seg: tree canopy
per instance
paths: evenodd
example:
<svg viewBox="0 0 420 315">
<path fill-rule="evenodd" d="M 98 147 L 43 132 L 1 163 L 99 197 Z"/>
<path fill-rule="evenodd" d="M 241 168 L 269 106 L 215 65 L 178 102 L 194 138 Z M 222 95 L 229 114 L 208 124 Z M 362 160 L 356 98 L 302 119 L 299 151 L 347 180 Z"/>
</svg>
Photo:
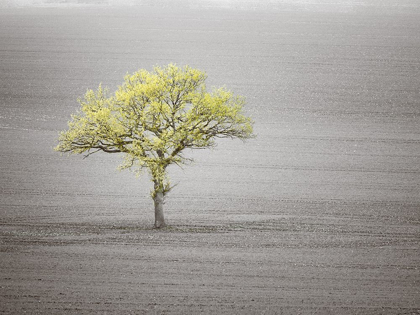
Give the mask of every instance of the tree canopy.
<svg viewBox="0 0 420 315">
<path fill-rule="evenodd" d="M 186 66 L 181 68 L 173 64 L 163 67 L 155 67 L 152 72 L 141 70 L 125 76 L 123 83 L 112 96 L 108 90 L 100 85 L 96 91 L 88 90 L 83 98 L 79 100 L 81 107 L 68 124 L 68 130 L 60 132 L 59 143 L 55 150 L 63 152 L 84 154 L 88 156 L 100 151 L 108 153 L 124 153 L 124 160 L 120 167 L 121 169 L 132 168 L 139 172 L 144 169 L 148 170 L 154 183 L 153 198 L 160 194 L 161 199 L 171 188 L 166 169 L 171 164 L 183 165 L 190 160 L 183 155 L 183 150 L 213 147 L 217 138 L 238 138 L 243 140 L 253 137 L 253 121 L 243 113 L 244 97 L 235 95 L 230 91 L 223 87 L 208 91 L 205 82 L 207 76 L 205 72 Z"/>
</svg>

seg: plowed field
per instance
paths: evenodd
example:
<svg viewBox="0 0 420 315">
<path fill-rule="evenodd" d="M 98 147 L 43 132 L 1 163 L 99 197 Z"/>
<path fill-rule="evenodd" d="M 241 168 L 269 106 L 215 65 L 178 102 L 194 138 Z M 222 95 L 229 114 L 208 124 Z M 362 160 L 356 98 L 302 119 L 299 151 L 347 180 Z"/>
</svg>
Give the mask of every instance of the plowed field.
<svg viewBox="0 0 420 315">
<path fill-rule="evenodd" d="M 392 1 L 335 5 L 287 5 L 278 0 L 274 10 L 267 7 L 237 9 L 186 5 L 186 2 L 119 7 L 102 5 L 47 6 L 0 9 L 0 314 L 408 314 L 420 313 L 420 229 L 420 5 L 406 0 L 394 5 Z M 187 152 L 196 162 L 190 166 L 170 169 L 172 181 L 180 184 L 169 194 L 165 207 L 168 229 L 153 230 L 153 204 L 149 196 L 151 185 L 147 178 L 115 170 L 122 157 L 96 154 L 84 159 L 80 156 L 65 157 L 53 151 L 58 135 L 78 106 L 77 99 L 89 88 L 96 89 L 100 82 L 114 91 L 126 73 L 172 62 L 190 65 L 208 72 L 208 86 L 225 86 L 247 98 L 246 112 L 254 118 L 256 138 L 249 141 L 221 141 L 214 150 Z"/>
</svg>

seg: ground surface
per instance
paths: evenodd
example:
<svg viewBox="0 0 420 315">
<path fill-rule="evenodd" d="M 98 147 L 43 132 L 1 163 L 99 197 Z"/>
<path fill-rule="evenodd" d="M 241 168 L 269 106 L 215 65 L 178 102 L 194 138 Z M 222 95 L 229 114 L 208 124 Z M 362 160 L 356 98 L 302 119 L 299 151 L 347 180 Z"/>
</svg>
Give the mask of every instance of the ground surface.
<svg viewBox="0 0 420 315">
<path fill-rule="evenodd" d="M 363 6 L 363 1 L 318 5 L 316 0 L 296 6 L 277 0 L 275 11 L 263 7 L 240 10 L 212 6 L 188 8 L 187 3 L 119 8 L 100 6 L 13 8 L 10 1 L 0 12 L 0 146 L 0 251 L 0 314 L 200 314 L 418 314 L 420 307 L 419 289 L 420 129 L 420 7 L 415 1 L 375 1 Z M 225 85 L 248 99 L 247 112 L 254 117 L 257 139 L 245 143 L 223 140 L 215 150 L 189 153 L 197 162 L 183 170 L 171 169 L 172 180 L 179 183 L 165 204 L 169 228 L 163 231 L 152 230 L 153 218 L 148 178 L 139 179 L 128 172 L 114 171 L 120 160 L 117 156 L 63 157 L 53 151 L 59 130 L 65 129 L 67 120 L 77 107 L 76 99 L 102 82 L 113 90 L 127 72 L 170 62 L 190 65 L 207 71 L 210 85 Z"/>
</svg>

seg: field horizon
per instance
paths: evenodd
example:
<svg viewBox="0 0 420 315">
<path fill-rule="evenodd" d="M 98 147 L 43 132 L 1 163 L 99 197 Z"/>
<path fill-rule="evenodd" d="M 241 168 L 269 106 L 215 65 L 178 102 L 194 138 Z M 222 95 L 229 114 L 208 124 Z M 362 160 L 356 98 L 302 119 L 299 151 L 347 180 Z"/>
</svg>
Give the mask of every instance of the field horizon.
<svg viewBox="0 0 420 315">
<path fill-rule="evenodd" d="M 419 7 L 416 0 L 403 0 L 398 2 L 398 4 L 391 0 L 262 0 L 177 0 L 76 0 L 4 0 L 0 3 L 0 7 L 55 7 L 78 6 L 110 6 L 115 8 L 122 7 L 150 6 L 155 7 L 175 7 L 187 9 L 190 8 L 213 9 L 256 10 L 295 10 L 316 11 L 320 12 L 324 11 L 331 12 L 337 11 L 342 12 L 351 12 L 358 11 L 360 14 L 367 10 L 371 12 L 394 14 L 402 13 L 409 14 L 418 14 Z"/>
</svg>

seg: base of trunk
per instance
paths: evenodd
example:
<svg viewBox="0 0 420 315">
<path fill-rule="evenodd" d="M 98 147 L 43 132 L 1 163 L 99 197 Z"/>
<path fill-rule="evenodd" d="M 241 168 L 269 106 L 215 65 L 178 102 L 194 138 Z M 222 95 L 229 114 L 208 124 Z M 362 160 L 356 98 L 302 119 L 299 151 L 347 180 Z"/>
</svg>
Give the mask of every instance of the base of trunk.
<svg viewBox="0 0 420 315">
<path fill-rule="evenodd" d="M 155 223 L 153 228 L 155 229 L 159 229 L 164 228 L 167 226 L 165 223 Z"/>
<path fill-rule="evenodd" d="M 162 192 L 157 192 L 154 198 L 155 214 L 155 221 L 154 228 L 162 228 L 166 226 L 165 220 L 164 217 L 163 208 L 164 200 L 164 196 Z"/>
</svg>

